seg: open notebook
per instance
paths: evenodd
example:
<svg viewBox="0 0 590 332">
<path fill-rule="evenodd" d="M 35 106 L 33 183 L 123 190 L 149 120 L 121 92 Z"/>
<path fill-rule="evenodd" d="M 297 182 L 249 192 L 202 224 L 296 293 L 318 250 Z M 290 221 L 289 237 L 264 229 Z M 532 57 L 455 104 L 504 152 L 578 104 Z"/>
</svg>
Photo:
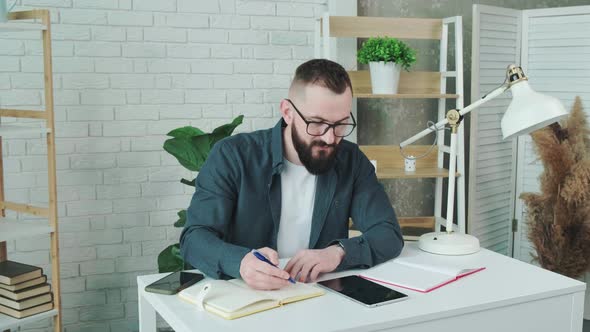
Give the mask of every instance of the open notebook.
<svg viewBox="0 0 590 332">
<path fill-rule="evenodd" d="M 203 306 L 205 310 L 218 315 L 226 319 L 234 319 L 282 306 L 282 305 L 307 299 L 323 295 L 325 292 L 316 286 L 303 283 L 299 283 L 291 285 L 279 290 L 269 291 L 260 291 L 249 288 L 242 280 L 236 279 L 227 281 L 207 279 L 177 293 L 180 298 L 192 303 L 197 304 L 204 285 L 209 284 L 211 287 L 203 301 Z"/>
<path fill-rule="evenodd" d="M 407 245 L 404 249 L 399 257 L 362 272 L 360 276 L 370 280 L 419 292 L 426 293 L 441 287 L 471 274 L 484 270 L 485 267 L 477 266 L 473 266 L 473 259 L 469 256 L 450 256 L 438 255 L 425 252 L 414 246 Z"/>
</svg>

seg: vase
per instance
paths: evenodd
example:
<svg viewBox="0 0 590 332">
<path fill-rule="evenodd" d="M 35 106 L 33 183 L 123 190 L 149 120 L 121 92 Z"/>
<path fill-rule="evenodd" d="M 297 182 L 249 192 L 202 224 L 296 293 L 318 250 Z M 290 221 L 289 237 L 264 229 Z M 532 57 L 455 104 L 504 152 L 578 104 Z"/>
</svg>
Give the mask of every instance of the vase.
<svg viewBox="0 0 590 332">
<path fill-rule="evenodd" d="M 386 62 L 381 61 L 381 62 L 369 62 L 372 91 L 373 94 L 397 94 L 401 69 L 401 65 L 391 62 Z"/>
</svg>

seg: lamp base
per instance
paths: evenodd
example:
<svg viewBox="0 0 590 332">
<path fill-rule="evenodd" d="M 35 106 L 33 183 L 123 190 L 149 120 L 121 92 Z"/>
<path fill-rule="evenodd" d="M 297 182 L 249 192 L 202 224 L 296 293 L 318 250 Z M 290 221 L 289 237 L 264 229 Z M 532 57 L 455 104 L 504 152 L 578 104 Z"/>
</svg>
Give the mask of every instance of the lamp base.
<svg viewBox="0 0 590 332">
<path fill-rule="evenodd" d="M 479 240 L 475 237 L 471 235 L 458 233 L 436 232 L 430 232 L 432 233 L 423 234 L 419 239 L 419 248 L 424 251 L 436 254 L 445 255 L 466 255 L 478 252 L 480 248 Z"/>
</svg>

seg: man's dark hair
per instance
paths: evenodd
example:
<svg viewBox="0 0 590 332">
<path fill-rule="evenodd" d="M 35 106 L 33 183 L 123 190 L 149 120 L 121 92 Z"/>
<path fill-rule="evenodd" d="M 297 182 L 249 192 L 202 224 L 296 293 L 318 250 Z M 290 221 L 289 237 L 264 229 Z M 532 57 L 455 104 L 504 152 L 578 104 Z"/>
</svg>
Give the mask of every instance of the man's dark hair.
<svg viewBox="0 0 590 332">
<path fill-rule="evenodd" d="M 335 62 L 325 59 L 312 59 L 300 65 L 296 70 L 293 83 L 303 83 L 303 85 L 313 84 L 322 86 L 327 88 L 337 94 L 343 94 L 348 86 L 352 93 L 352 86 L 349 75 L 341 65 Z"/>
</svg>

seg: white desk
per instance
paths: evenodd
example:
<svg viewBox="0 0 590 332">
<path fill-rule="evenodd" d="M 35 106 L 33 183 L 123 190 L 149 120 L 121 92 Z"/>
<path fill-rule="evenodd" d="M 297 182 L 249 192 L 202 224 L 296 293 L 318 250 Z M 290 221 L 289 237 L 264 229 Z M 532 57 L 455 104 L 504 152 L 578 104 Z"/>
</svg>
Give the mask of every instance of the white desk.
<svg viewBox="0 0 590 332">
<path fill-rule="evenodd" d="M 427 294 L 398 289 L 411 297 L 407 300 L 375 308 L 366 308 L 331 292 L 323 296 L 292 304 L 235 320 L 225 320 L 213 314 L 198 311 L 196 307 L 181 300 L 176 296 L 153 294 L 144 291 L 145 286 L 166 274 L 157 274 L 138 277 L 140 332 L 156 331 L 156 311 L 160 314 L 176 332 L 203 331 L 279 331 L 283 332 L 320 331 L 451 331 L 504 332 L 513 331 L 582 332 L 585 284 L 484 249 L 476 254 L 462 257 L 476 265 L 485 266 L 486 270 L 479 272 Z M 356 274 L 350 272 L 338 274 Z"/>
</svg>

